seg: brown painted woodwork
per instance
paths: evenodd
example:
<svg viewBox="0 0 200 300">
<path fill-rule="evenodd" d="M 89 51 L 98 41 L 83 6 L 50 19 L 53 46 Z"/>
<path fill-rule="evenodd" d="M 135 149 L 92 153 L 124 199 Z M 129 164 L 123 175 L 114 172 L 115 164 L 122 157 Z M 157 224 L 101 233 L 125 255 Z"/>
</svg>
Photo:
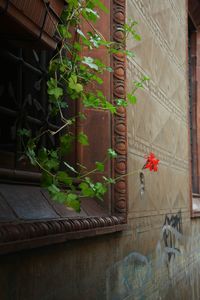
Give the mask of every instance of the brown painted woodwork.
<svg viewBox="0 0 200 300">
<path fill-rule="evenodd" d="M 77 239 L 83 237 L 109 233 L 124 230 L 127 226 L 127 177 L 121 177 L 110 193 L 108 209 L 106 210 L 101 207 L 96 207 L 97 203 L 91 199 L 86 199 L 83 204 L 81 214 L 67 217 L 62 208 L 54 204 L 48 200 L 47 211 L 51 210 L 51 214 L 55 214 L 53 218 L 49 215 L 50 221 L 41 217 L 39 220 L 36 215 L 28 220 L 19 216 L 15 210 L 10 210 L 8 218 L 13 221 L 8 222 L 4 221 L 0 221 L 0 253 L 15 251 L 26 248 L 36 247 L 66 241 L 70 239 Z M 109 116 L 107 111 L 103 113 L 97 111 L 90 115 L 85 128 L 93 140 L 95 133 L 94 126 L 97 125 L 97 130 L 107 129 L 110 133 L 105 135 L 107 140 L 101 140 L 96 137 L 94 141 L 94 149 L 101 145 L 106 148 L 109 144 L 117 152 L 118 156 L 113 162 L 111 166 L 107 166 L 107 170 L 111 169 L 111 174 L 114 178 L 119 177 L 127 173 L 127 136 L 126 109 L 123 107 L 119 107 L 115 115 Z M 115 98 L 126 98 L 125 57 L 122 55 L 113 55 L 112 62 L 114 71 L 111 75 L 110 80 L 111 84 L 108 88 L 111 101 Z M 110 7 L 111 15 L 110 27 L 113 40 L 120 43 L 124 43 L 124 34 L 122 27 L 125 21 L 125 0 L 113 0 Z M 6 210 L 8 203 L 6 199 L 3 209 Z M 101 152 L 96 151 L 98 156 L 101 161 Z M 92 157 L 88 156 L 88 164 Z M 34 197 L 34 190 L 32 190 L 32 197 Z M 5 200 L 5 195 L 0 196 Z M 97 124 L 93 124 L 95 119 Z M 104 121 L 99 123 L 100 119 Z M 108 28 L 105 28 L 106 33 Z M 104 124 L 105 128 L 101 125 Z"/>
<path fill-rule="evenodd" d="M 200 2 L 197 0 L 189 0 L 188 3 L 188 12 L 190 17 L 196 28 L 199 27 L 200 23 L 200 17 L 199 19 L 200 11 Z"/>
<path fill-rule="evenodd" d="M 55 32 L 58 21 L 64 6 L 64 0 L 52 0 L 48 1 L 36 0 L 0 0 L 0 25 L 0 33 L 1 39 L 10 35 L 10 39 L 14 41 L 21 41 L 25 45 L 44 48 L 45 47 L 56 48 L 57 43 L 53 36 Z"/>
<path fill-rule="evenodd" d="M 191 216 L 194 217 L 200 216 L 200 162 L 199 158 L 200 150 L 200 32 L 199 28 L 200 22 L 199 14 L 200 10 L 200 5 L 199 1 L 195 0 L 190 0 L 188 3 L 188 13 L 189 17 L 188 22 L 190 46 L 190 58 L 189 56 L 190 63 L 189 67 L 191 71 L 189 74 L 190 90 L 190 96 L 192 100 L 191 102 L 192 104 L 190 108 L 190 117 L 191 121 L 190 140 L 192 141 L 191 148 L 191 170 L 192 186 L 191 209 Z M 194 211 L 193 206 L 194 202 L 199 208 L 199 210 Z"/>
<path fill-rule="evenodd" d="M 78 155 L 77 157 L 79 162 L 83 165 L 87 166 L 88 170 L 93 170 L 95 167 L 95 162 L 100 160 L 100 162 L 104 161 L 107 155 L 107 149 L 112 147 L 111 134 L 111 127 L 112 125 L 110 113 L 108 111 L 101 109 L 95 110 L 97 109 L 79 107 L 84 113 L 87 117 L 86 121 L 80 121 L 77 127 L 78 131 L 82 131 L 87 134 L 89 141 L 89 147 L 78 145 Z M 107 40 L 111 40 L 111 14 L 99 10 L 100 19 L 95 23 L 95 27 L 98 32 Z M 112 102 L 111 80 L 112 74 L 108 71 L 99 76 L 103 79 L 103 85 L 93 84 L 87 87 L 89 91 L 101 90 L 106 97 L 107 101 Z M 109 55 L 107 50 L 105 46 L 101 46 L 97 49 L 94 49 L 91 51 L 85 46 L 82 52 L 82 56 L 92 56 L 93 58 L 101 60 L 103 64 L 107 66 L 111 66 L 111 55 Z M 111 164 L 109 159 L 105 166 L 105 171 L 100 174 L 93 174 L 92 179 L 96 181 L 101 180 L 102 176 L 111 177 Z M 108 186 L 108 191 L 104 197 L 104 203 L 109 211 L 111 210 L 110 201 L 111 197 L 111 193 L 110 186 Z M 86 34 L 87 32 L 92 30 L 88 23 L 83 20 L 81 27 L 82 31 Z M 110 13 L 112 10 L 111 5 L 111 1 L 102 0 L 102 2 L 108 9 Z"/>
</svg>

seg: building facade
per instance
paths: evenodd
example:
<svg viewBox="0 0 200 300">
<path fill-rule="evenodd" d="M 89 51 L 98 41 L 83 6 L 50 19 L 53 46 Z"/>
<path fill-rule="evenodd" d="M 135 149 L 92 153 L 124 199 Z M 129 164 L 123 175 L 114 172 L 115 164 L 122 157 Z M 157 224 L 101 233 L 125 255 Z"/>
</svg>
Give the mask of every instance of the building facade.
<svg viewBox="0 0 200 300">
<path fill-rule="evenodd" d="M 145 171 L 142 179 L 136 174 L 128 176 L 128 226 L 121 231 L 73 240 L 61 243 L 0 255 L 0 299 L 4 300 L 55 300 L 100 299 L 111 300 L 140 299 L 190 299 L 195 300 L 200 299 L 199 275 L 200 259 L 200 221 L 198 215 L 198 188 L 193 190 L 193 183 L 196 179 L 198 185 L 198 171 L 192 172 L 198 162 L 198 92 L 198 18 L 195 14 L 199 7 L 199 1 L 192 1 L 188 4 L 186 0 L 126 0 L 126 18 L 138 21 L 137 30 L 141 36 L 141 41 L 126 40 L 128 49 L 134 52 L 135 56 L 127 60 L 127 89 L 131 89 L 132 81 L 139 80 L 143 75 L 151 78 L 144 84 L 144 88 L 137 92 L 137 103 L 127 108 L 128 136 L 128 173 L 140 169 L 144 163 L 144 156 L 152 151 L 160 160 L 158 173 Z M 190 21 L 194 25 L 192 30 L 197 37 L 190 40 L 188 25 Z M 191 161 L 191 155 L 196 160 L 194 166 Z M 115 0 L 124 6 L 124 0 Z M 190 84 L 189 73 L 195 85 Z M 190 145 L 197 145 L 196 151 Z M 190 57 L 189 45 L 192 52 Z"/>
</svg>

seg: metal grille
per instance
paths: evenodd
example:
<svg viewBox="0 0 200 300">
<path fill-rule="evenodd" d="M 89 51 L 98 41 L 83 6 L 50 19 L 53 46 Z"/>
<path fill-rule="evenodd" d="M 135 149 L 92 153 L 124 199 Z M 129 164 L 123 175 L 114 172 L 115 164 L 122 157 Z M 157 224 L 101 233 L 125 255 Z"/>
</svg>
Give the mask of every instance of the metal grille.
<svg viewBox="0 0 200 300">
<path fill-rule="evenodd" d="M 48 63 L 52 55 L 52 53 L 45 51 L 38 51 L 31 49 L 24 49 L 8 45 L 0 49 L 0 66 L 1 70 L 0 75 L 0 167 L 14 169 L 31 170 L 31 166 L 26 162 L 22 163 L 19 159 L 23 151 L 23 147 L 22 140 L 17 133 L 19 128 L 25 128 L 31 130 L 33 136 L 39 133 L 39 130 L 49 129 L 54 130 L 58 129 L 59 124 L 55 120 L 50 117 L 46 91 L 47 69 Z M 44 136 L 41 142 L 45 145 L 54 146 L 56 143 L 55 137 L 51 137 Z"/>
</svg>

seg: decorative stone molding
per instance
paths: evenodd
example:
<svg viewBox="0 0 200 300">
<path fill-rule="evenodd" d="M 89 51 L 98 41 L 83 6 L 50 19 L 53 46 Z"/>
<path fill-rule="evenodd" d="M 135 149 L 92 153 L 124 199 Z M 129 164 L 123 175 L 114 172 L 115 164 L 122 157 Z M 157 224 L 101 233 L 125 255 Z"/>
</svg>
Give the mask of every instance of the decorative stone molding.
<svg viewBox="0 0 200 300">
<path fill-rule="evenodd" d="M 127 131 L 126 110 L 123 106 L 117 109 L 117 113 L 114 117 L 113 123 L 114 131 L 114 148 L 118 155 L 115 161 L 114 168 L 114 178 L 117 178 L 127 173 Z M 126 98 L 126 76 L 125 74 L 126 60 L 124 55 L 113 55 L 113 66 L 114 70 L 113 79 L 113 99 L 119 98 L 124 99 Z M 124 24 L 125 20 L 125 0 L 113 0 L 113 37 L 114 41 L 119 43 L 123 47 L 125 47 L 125 37 L 122 28 Z M 123 214 L 125 218 L 127 213 L 127 177 L 121 177 L 116 184 L 113 191 L 114 197 L 114 206 L 115 212 Z"/>
</svg>

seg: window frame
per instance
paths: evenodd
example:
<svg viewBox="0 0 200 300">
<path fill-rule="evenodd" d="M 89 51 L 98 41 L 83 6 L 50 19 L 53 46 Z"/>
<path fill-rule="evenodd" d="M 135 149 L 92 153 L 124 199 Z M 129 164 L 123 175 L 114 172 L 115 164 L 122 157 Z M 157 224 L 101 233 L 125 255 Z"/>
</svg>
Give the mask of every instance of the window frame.
<svg viewBox="0 0 200 300">
<path fill-rule="evenodd" d="M 111 213 L 105 216 L 92 217 L 78 217 L 49 220 L 32 221 L 26 222 L 21 221 L 16 223 L 0 223 L 0 254 L 16 251 L 24 249 L 37 247 L 64 242 L 69 240 L 76 239 L 121 231 L 127 228 L 127 201 L 128 197 L 127 176 L 122 177 L 127 173 L 127 119 L 125 107 L 119 107 L 116 114 L 111 117 L 111 126 L 112 130 L 111 137 L 111 142 L 112 148 L 116 151 L 118 155 L 116 159 L 112 161 L 111 166 L 112 174 L 114 178 L 122 176 L 112 188 L 110 201 L 111 207 Z M 119 98 L 125 99 L 126 95 L 126 60 L 124 56 L 113 54 L 112 57 L 113 73 L 111 81 L 111 91 L 112 99 Z M 124 43 L 124 33 L 122 29 L 126 18 L 126 0 L 112 0 L 111 5 L 111 36 L 113 40 L 120 43 Z"/>
<path fill-rule="evenodd" d="M 200 161 L 199 157 L 200 151 L 200 123 L 198 117 L 200 113 L 200 100 L 199 96 L 200 84 L 200 47 L 198 46 L 200 39 L 200 27 L 199 29 L 200 22 L 200 18 L 198 17 L 200 12 L 200 3 L 196 0 L 188 0 L 188 45 L 189 43 L 189 27 L 191 22 L 193 27 L 193 31 L 191 33 L 191 68 L 192 74 L 190 74 L 190 70 L 188 66 L 188 79 L 190 75 L 191 77 L 188 83 L 189 109 L 188 108 L 189 116 L 188 118 L 190 126 L 189 131 L 189 138 L 190 164 L 189 168 L 190 180 L 190 210 L 192 218 L 200 217 L 200 210 L 194 210 L 193 205 L 194 201 L 199 202 L 198 206 L 200 207 Z M 189 60 L 189 53 L 188 51 L 188 62 Z M 192 90 L 190 87 L 192 84 Z"/>
</svg>

